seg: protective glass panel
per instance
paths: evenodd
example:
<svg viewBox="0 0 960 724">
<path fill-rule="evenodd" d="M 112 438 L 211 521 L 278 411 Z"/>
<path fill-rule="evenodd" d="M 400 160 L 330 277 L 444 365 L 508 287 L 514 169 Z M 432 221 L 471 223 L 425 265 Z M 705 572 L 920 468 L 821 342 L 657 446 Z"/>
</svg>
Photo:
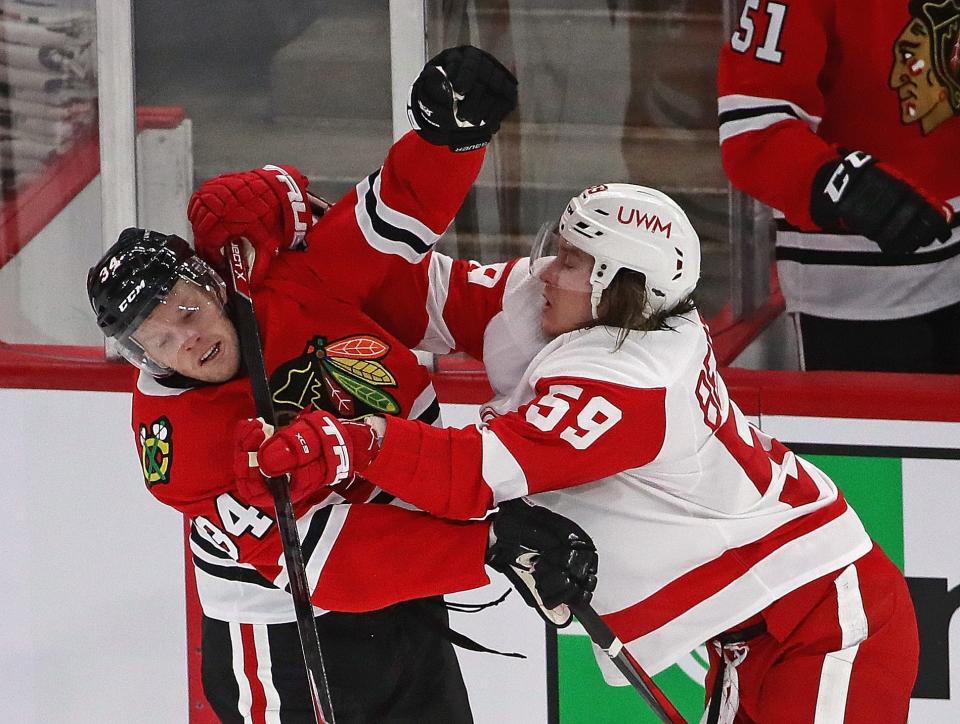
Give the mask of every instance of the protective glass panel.
<svg viewBox="0 0 960 724">
<path fill-rule="evenodd" d="M 87 303 L 82 283 L 90 260 L 99 254 L 100 187 L 94 183 L 98 168 L 97 133 L 97 29 L 94 0 L 55 0 L 42 3 L 4 2 L 0 8 L 0 250 L 0 344 L 37 345 L 103 345 Z"/>
<path fill-rule="evenodd" d="M 702 280 L 699 287 L 701 309 L 708 317 L 716 313 L 729 299 L 728 185 L 720 162 L 717 128 L 715 76 L 719 50 L 724 38 L 722 8 L 705 0 L 670 0 L 606 3 L 584 0 L 510 2 L 506 0 L 431 0 L 428 5 L 428 50 L 431 55 L 448 46 L 469 42 L 490 51 L 516 72 L 519 82 L 519 106 L 494 140 L 479 182 L 441 248 L 450 253 L 490 262 L 528 253 L 533 236 L 543 222 L 557 219 L 568 200 L 588 186 L 611 181 L 636 183 L 663 190 L 685 208 L 703 243 Z"/>
<path fill-rule="evenodd" d="M 181 106 L 192 123 L 195 184 L 219 174 L 275 163 L 295 164 L 311 179 L 311 190 L 332 201 L 381 164 L 391 141 L 390 27 L 389 4 L 380 0 L 291 0 L 215 3 L 188 0 L 139 0 L 135 7 L 137 99 L 140 106 Z"/>
</svg>

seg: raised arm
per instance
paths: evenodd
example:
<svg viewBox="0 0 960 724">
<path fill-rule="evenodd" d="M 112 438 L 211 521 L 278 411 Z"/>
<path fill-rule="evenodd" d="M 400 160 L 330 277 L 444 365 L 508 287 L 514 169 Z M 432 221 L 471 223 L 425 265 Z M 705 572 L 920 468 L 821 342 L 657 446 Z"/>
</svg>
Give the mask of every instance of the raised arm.
<svg viewBox="0 0 960 724">
<path fill-rule="evenodd" d="M 306 179 L 295 169 L 272 166 L 209 180 L 192 196 L 188 212 L 201 254 L 216 261 L 227 238 L 238 235 L 252 236 L 262 262 L 255 267 L 255 282 L 263 278 L 266 263 L 281 249 L 297 248 L 299 236 L 322 251 L 310 255 L 320 278 L 349 297 L 360 299 L 383 278 L 393 255 L 412 264 L 421 259 L 453 219 L 482 164 L 484 146 L 516 103 L 516 78 L 492 56 L 470 45 L 446 50 L 429 61 L 412 86 L 408 113 L 416 133 L 408 134 L 392 147 L 382 168 L 366 177 L 311 229 L 312 217 L 302 211 L 308 197 Z"/>
</svg>

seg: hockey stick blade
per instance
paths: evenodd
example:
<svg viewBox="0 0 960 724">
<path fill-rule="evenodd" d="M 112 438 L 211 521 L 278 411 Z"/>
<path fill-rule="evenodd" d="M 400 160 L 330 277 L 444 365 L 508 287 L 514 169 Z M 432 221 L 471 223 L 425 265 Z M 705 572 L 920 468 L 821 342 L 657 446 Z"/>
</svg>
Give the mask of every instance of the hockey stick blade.
<svg viewBox="0 0 960 724">
<path fill-rule="evenodd" d="M 301 543 L 286 478 L 267 478 L 267 485 L 273 497 L 294 609 L 316 717 L 318 724 L 334 724 L 334 714 L 315 621 L 306 574 Z M 270 424 L 275 424 L 275 415 L 249 283 L 249 278 L 242 252 L 241 241 L 234 239 L 228 243 L 230 294 L 234 322 L 237 328 L 241 355 L 250 380 L 257 414 Z"/>
<path fill-rule="evenodd" d="M 593 642 L 600 647 L 629 682 L 637 691 L 660 720 L 666 724 L 688 724 L 681 714 L 652 679 L 629 653 L 617 637 L 592 606 L 587 603 L 570 605 L 572 611 Z"/>
</svg>

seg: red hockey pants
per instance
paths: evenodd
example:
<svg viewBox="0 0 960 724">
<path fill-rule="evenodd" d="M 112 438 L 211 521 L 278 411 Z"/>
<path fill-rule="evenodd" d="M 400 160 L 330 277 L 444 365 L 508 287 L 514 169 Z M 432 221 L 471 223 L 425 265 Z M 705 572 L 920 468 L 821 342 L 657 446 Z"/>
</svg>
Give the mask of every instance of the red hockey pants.
<svg viewBox="0 0 960 724">
<path fill-rule="evenodd" d="M 766 632 L 740 643 L 709 642 L 710 666 L 706 682 L 708 695 L 714 691 L 721 649 L 725 658 L 719 721 L 749 724 L 892 724 L 906 721 L 912 688 L 917 674 L 919 651 L 917 625 L 912 602 L 903 576 L 876 545 L 868 554 L 846 567 L 814 581 L 778 600 L 754 619 L 734 629 L 766 628 Z"/>
</svg>

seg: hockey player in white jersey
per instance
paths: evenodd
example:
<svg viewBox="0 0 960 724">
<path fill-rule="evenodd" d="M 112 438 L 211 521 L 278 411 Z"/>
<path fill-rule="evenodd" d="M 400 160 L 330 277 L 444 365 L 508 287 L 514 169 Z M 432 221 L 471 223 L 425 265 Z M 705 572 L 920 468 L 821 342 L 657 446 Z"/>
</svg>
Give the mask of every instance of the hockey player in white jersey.
<svg viewBox="0 0 960 724">
<path fill-rule="evenodd" d="M 872 540 L 835 485 L 824 473 L 751 424 L 730 398 L 718 372 L 707 328 L 691 299 L 700 274 L 700 243 L 683 210 L 664 194 L 638 185 L 608 184 L 590 188 L 571 200 L 557 224 L 544 228 L 529 264 L 513 262 L 483 267 L 428 251 L 404 266 L 394 264 L 387 290 L 392 310 L 382 314 L 395 333 L 437 353 L 462 348 L 480 357 L 494 349 L 528 350 L 540 334 L 549 339 L 506 392 L 483 409 L 481 426 L 443 430 L 400 418 L 368 417 L 380 448 L 369 451 L 353 425 L 323 432 L 305 415 L 258 447 L 259 465 L 265 474 L 292 473 L 293 486 L 310 484 L 339 438 L 363 453 L 350 456 L 353 472 L 436 516 L 464 520 L 483 516 L 503 501 L 525 496 L 574 520 L 593 536 L 601 561 L 594 606 L 649 673 L 657 673 L 701 643 L 708 642 L 711 664 L 707 683 L 709 720 L 746 722 L 904 722 L 919 659 L 916 620 L 904 578 Z M 539 328 L 524 328 L 524 309 L 540 309 Z"/>
</svg>

